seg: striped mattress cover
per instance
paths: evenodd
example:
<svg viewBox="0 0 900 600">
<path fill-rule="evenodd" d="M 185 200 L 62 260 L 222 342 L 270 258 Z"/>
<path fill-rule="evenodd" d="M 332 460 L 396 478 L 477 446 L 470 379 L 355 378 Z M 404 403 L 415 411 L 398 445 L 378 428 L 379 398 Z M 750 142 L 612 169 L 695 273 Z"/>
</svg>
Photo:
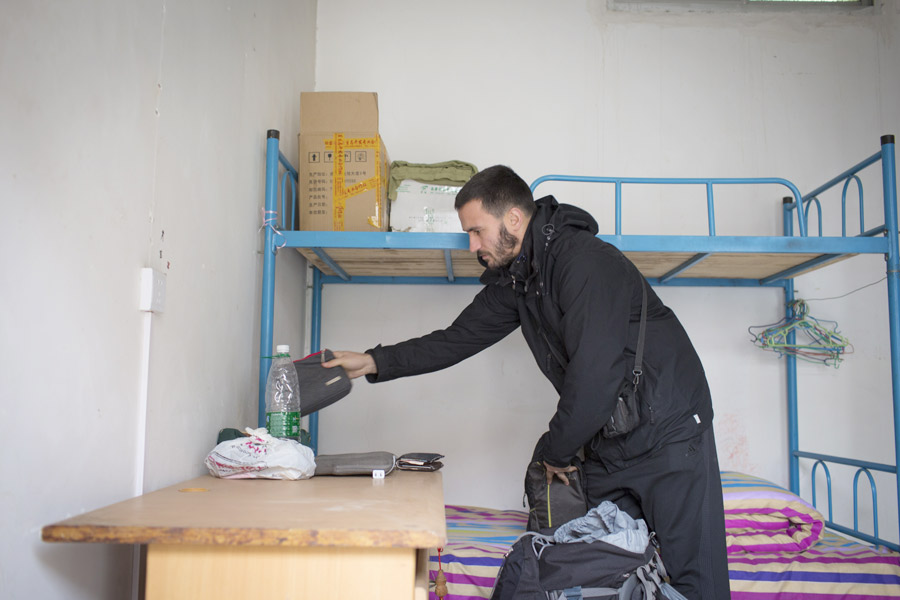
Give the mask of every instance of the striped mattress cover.
<svg viewBox="0 0 900 600">
<path fill-rule="evenodd" d="M 447 580 L 448 594 L 443 600 L 469 600 L 489 598 L 498 572 L 505 554 L 515 541 L 526 529 L 527 513 L 515 510 L 498 510 L 465 506 L 446 505 L 447 542 L 440 552 L 435 548 L 429 551 L 429 600 L 439 600 L 434 591 L 434 582 L 440 564 Z"/>
<path fill-rule="evenodd" d="M 900 598 L 900 554 L 858 543 L 824 530 L 821 517 L 813 507 L 787 490 L 765 480 L 736 472 L 722 472 L 732 599 L 737 600 L 872 600 L 876 598 Z M 505 553 L 526 527 L 527 512 L 447 505 L 446 509 L 448 543 L 441 549 L 429 550 L 430 600 L 438 600 L 433 584 L 439 564 L 447 580 L 449 593 L 443 600 L 488 599 Z"/>
<path fill-rule="evenodd" d="M 885 598 L 900 598 L 900 555 L 889 550 L 861 544 L 825 530 L 822 516 L 814 507 L 789 491 L 766 480 L 736 472 L 721 472 L 732 600 L 847 600 Z"/>
</svg>

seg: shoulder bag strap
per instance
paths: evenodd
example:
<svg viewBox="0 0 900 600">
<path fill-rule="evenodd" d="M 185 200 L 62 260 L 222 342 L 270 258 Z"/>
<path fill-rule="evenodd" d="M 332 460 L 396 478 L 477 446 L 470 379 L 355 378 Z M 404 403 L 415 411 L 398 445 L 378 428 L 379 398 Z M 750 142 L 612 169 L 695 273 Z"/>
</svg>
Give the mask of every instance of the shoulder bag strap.
<svg viewBox="0 0 900 600">
<path fill-rule="evenodd" d="M 641 313 L 638 337 L 635 356 L 635 365 L 633 371 L 634 378 L 633 382 L 636 387 L 640 380 L 642 373 L 642 363 L 645 337 L 647 306 L 647 286 L 643 277 L 641 277 L 642 291 L 642 302 Z"/>
<path fill-rule="evenodd" d="M 635 365 L 633 371 L 634 378 L 633 382 L 635 386 L 639 383 L 640 377 L 642 374 L 642 363 L 646 325 L 647 303 L 647 292 L 645 280 L 641 276 L 642 292 L 642 303 L 639 330 L 635 358 Z M 564 369 L 568 367 L 568 362 L 554 346 L 550 341 L 545 331 L 541 327 L 540 332 L 554 357 Z"/>
</svg>

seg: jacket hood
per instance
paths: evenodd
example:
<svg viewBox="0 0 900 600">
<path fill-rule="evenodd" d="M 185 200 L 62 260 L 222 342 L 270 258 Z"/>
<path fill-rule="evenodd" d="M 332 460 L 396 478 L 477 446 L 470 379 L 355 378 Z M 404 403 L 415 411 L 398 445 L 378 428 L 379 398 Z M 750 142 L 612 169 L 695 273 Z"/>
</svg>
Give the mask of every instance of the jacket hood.
<svg viewBox="0 0 900 600">
<path fill-rule="evenodd" d="M 540 231 L 542 235 L 547 235 L 547 225 L 551 225 L 554 232 L 560 232 L 567 228 L 579 229 L 588 231 L 593 235 L 597 235 L 599 227 L 595 219 L 586 211 L 578 207 L 565 204 L 559 204 L 553 196 L 545 196 L 535 202 L 537 208 L 530 227 L 531 232 Z"/>
<path fill-rule="evenodd" d="M 493 284 L 504 285 L 519 282 L 527 283 L 533 277 L 545 249 L 548 244 L 568 230 L 585 230 L 596 236 L 599 230 L 597 222 L 589 213 L 578 207 L 560 203 L 552 196 L 545 196 L 535 201 L 536 209 L 523 240 L 521 253 L 509 266 L 492 269 L 488 268 L 482 275 L 480 280 L 483 285 Z M 479 259 L 482 265 L 486 266 L 484 262 Z"/>
</svg>

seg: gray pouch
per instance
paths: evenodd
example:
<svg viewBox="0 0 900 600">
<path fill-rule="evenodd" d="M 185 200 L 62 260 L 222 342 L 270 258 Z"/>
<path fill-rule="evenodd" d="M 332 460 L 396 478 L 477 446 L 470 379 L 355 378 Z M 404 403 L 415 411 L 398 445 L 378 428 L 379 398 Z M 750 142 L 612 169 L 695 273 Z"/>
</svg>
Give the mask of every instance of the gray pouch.
<svg viewBox="0 0 900 600">
<path fill-rule="evenodd" d="M 334 359 L 333 353 L 329 349 L 324 350 L 293 362 L 298 376 L 301 408 L 301 416 L 305 416 L 316 412 L 334 403 L 349 394 L 352 385 L 350 380 L 343 368 L 337 367 L 329 369 L 323 367 L 322 363 Z"/>
<path fill-rule="evenodd" d="M 315 476 L 324 475 L 363 475 L 372 476 L 375 471 L 383 471 L 385 476 L 391 472 L 396 464 L 396 457 L 392 453 L 380 451 L 376 452 L 354 453 L 315 456 L 316 465 Z"/>
</svg>

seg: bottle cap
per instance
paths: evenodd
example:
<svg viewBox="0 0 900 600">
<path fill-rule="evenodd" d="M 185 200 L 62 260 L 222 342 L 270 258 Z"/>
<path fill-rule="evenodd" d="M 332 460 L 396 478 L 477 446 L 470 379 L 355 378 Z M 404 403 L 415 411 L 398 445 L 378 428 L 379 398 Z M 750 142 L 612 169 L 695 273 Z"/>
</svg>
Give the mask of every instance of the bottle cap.
<svg viewBox="0 0 900 600">
<path fill-rule="evenodd" d="M 276 354 L 288 354 L 289 352 L 289 345 L 277 345 L 276 348 Z"/>
</svg>

